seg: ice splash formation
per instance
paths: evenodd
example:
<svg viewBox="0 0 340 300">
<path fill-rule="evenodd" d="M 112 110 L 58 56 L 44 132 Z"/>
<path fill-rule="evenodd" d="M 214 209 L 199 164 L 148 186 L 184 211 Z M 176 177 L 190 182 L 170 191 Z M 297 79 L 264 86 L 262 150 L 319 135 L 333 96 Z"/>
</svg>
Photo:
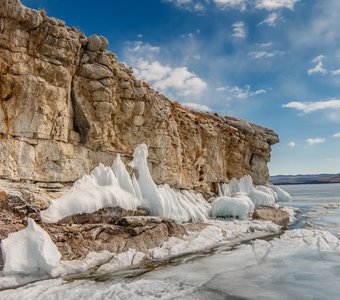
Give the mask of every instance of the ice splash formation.
<svg viewBox="0 0 340 300">
<path fill-rule="evenodd" d="M 136 171 L 130 175 L 118 154 L 111 167 L 100 164 L 88 175 L 81 178 L 76 182 L 69 192 L 65 193 L 61 198 L 52 201 L 48 209 L 41 212 L 43 222 L 56 222 L 71 215 L 94 212 L 104 207 L 120 207 L 127 210 L 136 210 L 139 205 L 149 210 L 150 215 L 171 218 L 181 223 L 186 222 L 201 222 L 206 221 L 209 215 L 213 217 L 236 217 L 242 219 L 246 219 L 249 213 L 253 211 L 255 206 L 264 205 L 272 205 L 276 201 L 288 201 L 290 196 L 279 188 L 272 186 L 260 186 L 254 187 L 251 176 L 247 175 L 238 180 L 234 178 L 228 183 L 219 184 L 219 197 L 214 200 L 210 206 L 200 193 L 194 193 L 183 190 L 175 190 L 166 185 L 157 186 L 154 182 L 149 171 L 147 163 L 148 152 L 146 144 L 141 144 L 136 147 L 133 156 L 133 160 L 128 164 Z"/>
<path fill-rule="evenodd" d="M 147 159 L 148 153 L 146 145 L 142 144 L 137 146 L 134 152 L 133 159 L 129 164 L 136 170 L 138 180 L 134 173 L 130 176 L 119 154 L 110 168 L 100 164 L 89 174 L 76 181 L 70 191 L 65 193 L 61 198 L 51 201 L 49 208 L 41 212 L 42 221 L 52 223 L 60 220 L 68 216 L 85 213 L 91 213 L 106 207 L 120 207 L 127 210 L 136 210 L 139 205 L 147 209 L 151 215 L 171 218 L 179 222 L 193 222 L 206 221 L 210 210 L 210 205 L 206 202 L 201 194 L 197 194 L 172 189 L 167 185 L 157 186 L 153 181 L 147 165 Z"/>
</svg>

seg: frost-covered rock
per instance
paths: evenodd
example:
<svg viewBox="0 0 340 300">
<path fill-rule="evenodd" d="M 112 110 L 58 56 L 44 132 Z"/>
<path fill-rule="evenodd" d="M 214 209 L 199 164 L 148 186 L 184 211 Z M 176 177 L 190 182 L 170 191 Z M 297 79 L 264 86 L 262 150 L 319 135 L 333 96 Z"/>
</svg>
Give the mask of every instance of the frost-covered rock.
<svg viewBox="0 0 340 300">
<path fill-rule="evenodd" d="M 61 255 L 56 246 L 52 241 L 49 235 L 35 223 L 32 219 L 28 219 L 28 224 L 27 228 L 11 234 L 1 242 L 1 248 L 4 261 L 4 267 L 3 272 L 6 274 L 29 274 L 41 272 L 50 273 L 59 263 Z"/>
<path fill-rule="evenodd" d="M 75 182 L 74 186 L 60 198 L 52 201 L 48 209 L 40 212 L 43 221 L 48 222 L 56 222 L 64 218 L 75 214 L 92 213 L 102 208 L 109 207 L 120 207 L 127 210 L 136 210 L 140 202 L 134 195 L 126 191 L 121 188 L 117 179 L 111 168 L 101 164 L 93 170 L 90 175 L 86 175 Z"/>
<path fill-rule="evenodd" d="M 212 202 L 211 215 L 213 217 L 230 217 L 242 219 L 246 219 L 249 213 L 254 210 L 254 205 L 250 199 L 245 195 L 240 194 L 233 197 L 224 196 L 217 198 Z"/>
</svg>

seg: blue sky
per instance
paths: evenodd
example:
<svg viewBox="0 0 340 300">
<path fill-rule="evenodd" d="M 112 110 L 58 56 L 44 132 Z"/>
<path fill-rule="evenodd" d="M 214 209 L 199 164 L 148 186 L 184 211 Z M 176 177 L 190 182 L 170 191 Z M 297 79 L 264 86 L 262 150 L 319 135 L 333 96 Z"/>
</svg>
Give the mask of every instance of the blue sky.
<svg viewBox="0 0 340 300">
<path fill-rule="evenodd" d="M 271 174 L 339 173 L 340 167 L 340 0 L 334 0 L 114 0 L 91 1 L 45 0 L 21 0 L 24 5 L 38 9 L 45 9 L 48 15 L 65 20 L 67 25 L 77 27 L 87 35 L 98 34 L 106 36 L 110 43 L 109 49 L 118 55 L 119 59 L 134 67 L 137 76 L 146 80 L 155 88 L 172 99 L 200 109 L 210 109 L 225 115 L 234 115 L 273 129 L 280 135 L 281 142 L 273 147 L 270 169 Z"/>
</svg>

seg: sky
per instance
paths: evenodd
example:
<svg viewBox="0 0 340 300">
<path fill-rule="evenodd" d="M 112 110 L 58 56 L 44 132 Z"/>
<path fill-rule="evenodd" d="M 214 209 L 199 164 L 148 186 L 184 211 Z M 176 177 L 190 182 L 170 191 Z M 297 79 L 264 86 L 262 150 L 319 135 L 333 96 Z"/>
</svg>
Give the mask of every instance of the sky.
<svg viewBox="0 0 340 300">
<path fill-rule="evenodd" d="M 58 0 L 21 0 L 24 5 L 37 9 L 45 9 L 48 15 L 65 20 L 67 25 L 76 27 L 88 36 L 94 34 L 103 35 L 109 39 L 109 50 L 118 55 L 119 60 L 133 67 L 136 76 L 150 83 L 152 87 L 172 99 L 198 110 L 212 110 L 224 115 L 235 116 L 275 130 L 280 135 L 280 143 L 272 146 L 272 158 L 269 166 L 271 175 L 294 174 L 340 173 L 340 4 L 340 0 L 122 0 L 80 1 Z"/>
</svg>

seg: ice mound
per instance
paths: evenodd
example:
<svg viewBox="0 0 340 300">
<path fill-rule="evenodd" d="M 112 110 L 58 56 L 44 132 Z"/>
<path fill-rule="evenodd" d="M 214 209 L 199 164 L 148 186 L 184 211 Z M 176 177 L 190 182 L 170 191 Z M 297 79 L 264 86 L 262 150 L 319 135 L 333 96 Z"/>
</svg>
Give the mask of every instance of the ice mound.
<svg viewBox="0 0 340 300">
<path fill-rule="evenodd" d="M 24 229 L 14 233 L 9 234 L 9 236 L 1 242 L 1 248 L 4 260 L 4 267 L 3 271 L 5 275 L 12 274 L 19 274 L 46 273 L 50 273 L 59 263 L 61 256 L 56 246 L 53 242 L 48 234 L 31 219 L 28 219 L 28 226 Z"/>
<path fill-rule="evenodd" d="M 272 185 L 268 186 L 262 186 L 262 185 L 254 187 L 253 184 L 252 179 L 250 175 L 246 175 L 238 180 L 235 178 L 231 179 L 229 183 L 223 183 L 218 185 L 219 196 L 224 196 L 233 197 L 238 194 L 242 194 L 248 196 L 253 202 L 256 206 L 265 205 L 273 205 L 277 201 L 291 201 L 291 196 L 280 188 Z"/>
<path fill-rule="evenodd" d="M 171 188 L 167 185 L 157 186 L 154 182 L 149 171 L 147 163 L 147 159 L 148 153 L 146 144 L 139 144 L 134 151 L 133 160 L 130 162 L 130 166 L 134 168 L 137 172 L 137 182 L 143 199 L 142 202 L 142 206 L 146 207 L 152 215 L 171 218 L 179 222 L 186 222 L 193 221 L 191 222 L 206 221 L 209 213 L 210 207 L 203 198 L 202 195 L 190 193 L 186 191 L 177 191 Z"/>
<path fill-rule="evenodd" d="M 256 206 L 269 205 L 273 205 L 275 202 L 275 198 L 273 194 L 269 192 L 266 192 L 262 190 L 259 190 L 253 187 L 251 191 L 248 195 L 254 203 Z"/>
<path fill-rule="evenodd" d="M 247 218 L 248 214 L 254 210 L 254 205 L 250 198 L 243 194 L 239 194 L 234 197 L 225 196 L 216 198 L 212 203 L 211 214 L 212 217 L 229 217 L 238 218 L 243 220 Z"/>
<path fill-rule="evenodd" d="M 74 183 L 73 187 L 60 198 L 52 201 L 48 209 L 40 212 L 42 220 L 45 222 L 56 222 L 68 216 L 85 213 L 92 213 L 102 208 L 109 207 L 120 207 L 127 210 L 136 210 L 138 205 L 140 205 L 140 201 L 134 194 L 127 191 L 128 190 L 132 192 L 134 191 L 132 184 L 125 177 L 124 171 L 119 169 L 119 162 L 114 165 L 114 169 L 117 169 L 118 179 L 110 167 L 99 164 L 90 174 L 84 176 Z"/>
</svg>

